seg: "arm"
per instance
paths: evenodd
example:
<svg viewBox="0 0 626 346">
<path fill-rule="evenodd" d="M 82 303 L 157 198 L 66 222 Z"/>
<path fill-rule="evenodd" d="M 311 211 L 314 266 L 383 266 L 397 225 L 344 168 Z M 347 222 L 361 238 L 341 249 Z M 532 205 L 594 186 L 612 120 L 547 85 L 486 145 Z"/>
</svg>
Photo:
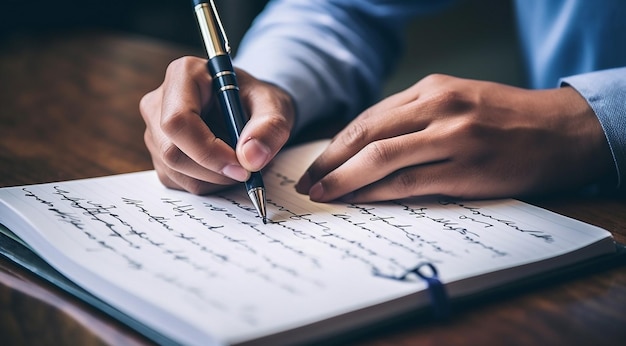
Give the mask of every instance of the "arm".
<svg viewBox="0 0 626 346">
<path fill-rule="evenodd" d="M 237 67 L 242 102 L 251 117 L 242 131 L 236 150 L 231 149 L 222 139 L 224 134 L 220 132 L 220 115 L 215 108 L 210 88 L 211 80 L 206 70 L 204 59 L 185 57 L 172 62 L 168 68 L 162 85 L 144 96 L 140 104 L 140 110 L 146 124 L 145 141 L 160 179 L 166 186 L 198 193 L 208 193 L 229 184 L 247 179 L 249 172 L 261 170 L 284 145 L 293 132 L 294 124 L 301 129 L 311 118 L 326 114 L 343 114 L 354 115 L 367 104 L 373 102 L 382 78 L 389 70 L 390 62 L 396 57 L 403 25 L 411 11 L 418 7 L 411 1 L 366 1 L 330 0 L 324 1 L 284 0 L 271 3 L 259 18 L 242 45 L 236 64 L 251 71 L 254 76 Z M 441 6 L 441 1 L 433 1 L 434 5 L 421 5 L 426 8 Z"/>
<path fill-rule="evenodd" d="M 528 90 L 490 83 L 464 80 L 445 76 L 433 76 L 365 111 L 337 136 L 301 179 L 297 188 L 319 202 L 340 198 L 357 202 L 399 198 L 417 195 L 441 194 L 465 198 L 483 198 L 506 197 L 579 189 L 595 183 L 612 181 L 614 186 L 624 182 L 624 89 L 624 68 L 608 70 L 612 67 L 624 66 L 626 56 L 623 14 L 626 10 L 624 1 L 606 0 L 601 5 L 587 1 L 534 1 L 518 0 L 516 4 L 522 39 L 529 65 L 529 81 L 537 90 Z M 554 88 L 560 76 L 575 75 L 564 79 L 560 88 Z"/>
<path fill-rule="evenodd" d="M 416 14 L 437 10 L 451 1 L 294 1 L 272 1 L 258 18 L 242 42 L 235 64 L 261 79 L 276 85 L 289 93 L 294 100 L 297 107 L 296 132 L 314 119 L 324 116 L 344 116 L 351 118 L 378 99 L 382 82 L 401 53 L 405 24 Z"/>
</svg>

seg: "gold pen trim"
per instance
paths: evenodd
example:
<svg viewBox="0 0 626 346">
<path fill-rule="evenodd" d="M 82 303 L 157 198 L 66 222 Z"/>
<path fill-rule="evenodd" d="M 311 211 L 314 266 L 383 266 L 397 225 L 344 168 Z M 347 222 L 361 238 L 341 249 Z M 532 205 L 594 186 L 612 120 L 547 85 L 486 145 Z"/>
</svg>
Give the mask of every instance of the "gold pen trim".
<svg viewBox="0 0 626 346">
<path fill-rule="evenodd" d="M 214 77 L 215 78 L 217 78 L 228 75 L 234 75 L 236 74 L 232 71 L 225 70 L 227 71 L 222 71 L 217 73 Z"/>
<path fill-rule="evenodd" d="M 228 55 L 230 52 L 230 48 L 229 43 L 226 37 L 225 32 L 215 6 L 214 1 L 210 0 L 210 5 L 206 3 L 197 4 L 194 9 L 197 17 L 199 26 L 205 45 L 209 59 L 219 55 Z"/>
<path fill-rule="evenodd" d="M 227 85 L 222 87 L 218 90 L 221 92 L 228 90 L 239 90 L 239 88 L 237 86 L 233 85 Z"/>
</svg>

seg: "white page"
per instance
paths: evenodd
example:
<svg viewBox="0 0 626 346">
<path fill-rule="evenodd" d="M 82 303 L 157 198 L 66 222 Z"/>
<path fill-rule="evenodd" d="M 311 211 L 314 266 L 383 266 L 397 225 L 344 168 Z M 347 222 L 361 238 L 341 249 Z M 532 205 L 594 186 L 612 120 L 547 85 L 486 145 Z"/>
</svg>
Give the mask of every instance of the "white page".
<svg viewBox="0 0 626 346">
<path fill-rule="evenodd" d="M 207 344 L 210 337 L 224 343 L 237 343 L 307 324 L 424 289 L 426 285 L 418 279 L 403 282 L 382 278 L 372 273 L 398 276 L 422 262 L 434 263 L 445 283 L 557 256 L 607 238 L 608 232 L 514 200 L 453 203 L 419 200 L 361 205 L 349 205 L 338 203 L 318 204 L 295 192 L 294 185 L 314 157 L 324 148 L 324 141 L 286 152 L 263 173 L 267 191 L 269 224 L 264 225 L 257 216 L 242 186 L 211 196 L 199 196 L 163 188 L 153 171 L 85 180 L 0 189 L 0 199 L 30 220 L 28 225 L 12 216 L 5 207 L 0 208 L 0 222 L 8 226 L 62 273 L 114 306 L 178 341 L 190 344 Z M 476 289 L 491 285 L 483 280 L 467 286 Z M 451 286 L 453 294 L 465 293 L 463 287 Z M 512 280 L 508 275 L 495 280 Z M 427 302 L 415 302 L 416 307 Z"/>
</svg>

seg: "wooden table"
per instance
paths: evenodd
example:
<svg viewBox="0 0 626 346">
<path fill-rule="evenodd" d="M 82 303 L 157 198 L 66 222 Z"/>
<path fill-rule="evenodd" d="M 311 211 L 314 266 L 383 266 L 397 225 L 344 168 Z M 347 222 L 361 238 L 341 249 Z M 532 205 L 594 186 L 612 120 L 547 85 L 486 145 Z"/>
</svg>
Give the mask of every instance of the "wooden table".
<svg viewBox="0 0 626 346">
<path fill-rule="evenodd" d="M 7 186 L 64 180 L 151 169 L 151 160 L 143 142 L 144 124 L 139 114 L 138 103 L 141 96 L 159 84 L 168 63 L 177 57 L 195 52 L 145 38 L 92 33 L 34 36 L 11 36 L 0 44 L 0 186 Z M 520 344 L 525 345 L 548 344 L 622 344 L 626 339 L 626 266 L 619 264 L 600 270 L 483 301 L 472 307 L 458 312 L 452 320 L 444 324 L 421 320 L 405 321 L 355 340 L 355 344 L 378 345 L 440 344 L 445 345 L 472 344 Z M 49 286 L 3 258 L 0 262 L 0 344 L 77 344 L 84 345 L 107 344 L 149 344 L 143 337 L 53 287 Z M 626 201 L 616 199 L 565 196 L 535 202 L 539 205 L 610 230 L 619 242 L 626 243 Z"/>
</svg>

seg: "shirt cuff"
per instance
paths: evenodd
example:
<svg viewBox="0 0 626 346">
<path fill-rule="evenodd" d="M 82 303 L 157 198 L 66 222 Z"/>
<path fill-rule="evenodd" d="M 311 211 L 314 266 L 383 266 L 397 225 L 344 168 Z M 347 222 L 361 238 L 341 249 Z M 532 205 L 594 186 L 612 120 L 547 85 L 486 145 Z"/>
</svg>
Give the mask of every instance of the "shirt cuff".
<svg viewBox="0 0 626 346">
<path fill-rule="evenodd" d="M 579 92 L 586 100 L 598 118 L 605 134 L 614 160 L 617 179 L 615 188 L 624 194 L 626 190 L 626 101 L 626 67 L 621 67 L 593 72 L 562 78 L 558 84 L 562 85 L 569 85 Z"/>
</svg>

